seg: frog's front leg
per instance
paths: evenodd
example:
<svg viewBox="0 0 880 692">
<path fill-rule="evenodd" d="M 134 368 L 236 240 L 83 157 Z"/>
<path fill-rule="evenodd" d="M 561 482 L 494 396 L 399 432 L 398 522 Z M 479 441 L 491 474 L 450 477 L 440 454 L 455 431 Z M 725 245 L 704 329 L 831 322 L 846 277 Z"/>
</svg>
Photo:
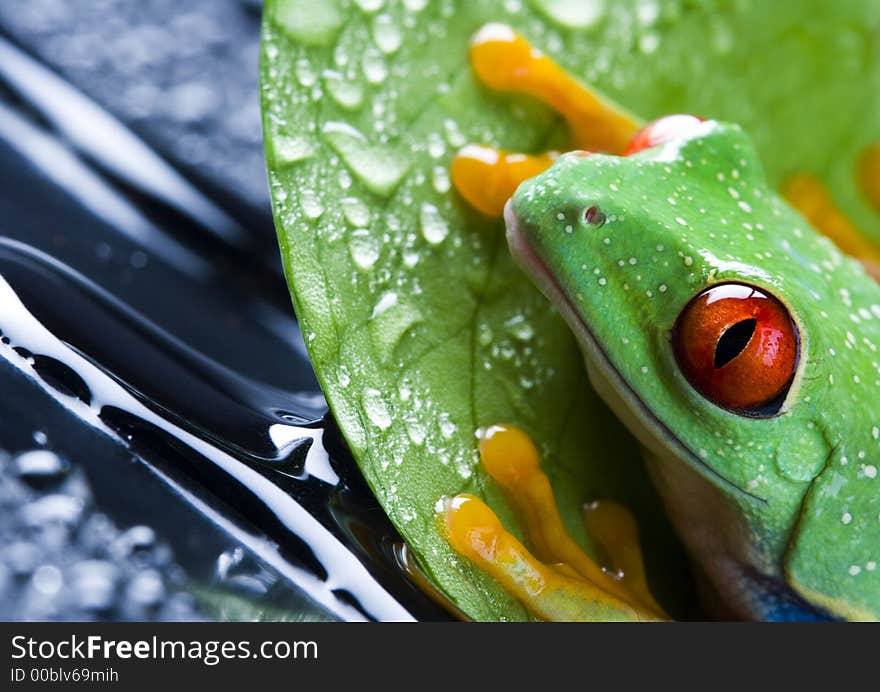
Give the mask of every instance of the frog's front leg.
<svg viewBox="0 0 880 692">
<path fill-rule="evenodd" d="M 451 165 L 451 179 L 457 191 L 469 204 L 485 215 L 492 217 L 501 217 L 506 202 L 521 183 L 549 168 L 557 156 L 556 152 L 534 155 L 503 151 L 489 147 L 469 145 L 458 152 Z"/>
<path fill-rule="evenodd" d="M 639 126 L 638 121 L 627 113 L 569 75 L 554 62 L 506 25 L 489 23 L 472 40 L 470 57 L 473 70 L 479 79 L 491 89 L 528 95 L 541 101 L 563 116 L 569 125 L 573 148 L 619 154 L 625 152 Z M 451 169 L 452 182 L 460 194 L 473 206 L 486 215 L 500 217 L 505 203 L 521 182 L 540 173 L 551 165 L 557 156 L 556 152 L 534 155 L 502 151 L 488 147 L 468 146 L 461 150 L 453 161 Z"/>
<path fill-rule="evenodd" d="M 485 26 L 475 35 L 471 47 L 471 61 L 473 69 L 483 83 L 496 90 L 530 95 L 544 103 L 564 117 L 570 128 L 574 148 L 613 154 L 622 154 L 640 125 L 638 120 L 570 75 L 543 53 L 529 44 L 527 40 L 506 25 L 494 23 Z"/>
<path fill-rule="evenodd" d="M 534 445 L 523 432 L 509 426 L 492 426 L 480 443 L 480 456 L 485 469 L 502 488 L 519 515 L 536 555 L 529 552 L 501 523 L 492 511 L 479 499 L 468 495 L 459 495 L 443 503 L 440 519 L 446 536 L 454 548 L 496 579 L 534 615 L 545 620 L 657 620 L 667 617 L 648 591 L 634 520 L 624 508 L 607 501 L 588 506 L 585 519 L 590 533 L 607 555 L 609 566 L 602 567 L 586 554 L 567 532 L 560 517 L 549 481 L 541 469 Z"/>
</svg>

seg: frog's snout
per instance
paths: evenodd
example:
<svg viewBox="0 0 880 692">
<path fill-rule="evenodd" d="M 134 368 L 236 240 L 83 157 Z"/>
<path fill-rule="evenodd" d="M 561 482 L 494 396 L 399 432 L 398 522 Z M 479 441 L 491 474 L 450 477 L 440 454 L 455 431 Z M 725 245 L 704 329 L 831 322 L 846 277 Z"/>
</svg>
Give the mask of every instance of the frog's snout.
<svg viewBox="0 0 880 692">
<path fill-rule="evenodd" d="M 523 231 L 523 226 L 514 208 L 513 197 L 507 201 L 504 210 L 504 217 L 506 228 L 506 238 L 510 252 L 515 262 L 541 286 L 544 282 L 542 278 L 550 275 L 544 263 L 530 242 L 527 233 Z"/>
</svg>

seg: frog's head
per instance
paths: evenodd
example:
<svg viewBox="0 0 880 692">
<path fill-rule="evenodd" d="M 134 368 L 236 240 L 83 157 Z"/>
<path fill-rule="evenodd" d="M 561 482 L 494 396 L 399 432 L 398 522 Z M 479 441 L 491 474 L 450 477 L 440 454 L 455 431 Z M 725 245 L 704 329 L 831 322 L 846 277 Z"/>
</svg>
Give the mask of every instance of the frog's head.
<svg viewBox="0 0 880 692">
<path fill-rule="evenodd" d="M 750 141 L 736 125 L 707 121 L 680 137 L 627 157 L 566 153 L 546 172 L 522 184 L 506 208 L 509 244 L 515 257 L 561 311 L 580 340 L 593 384 L 649 451 L 659 487 L 675 520 L 701 526 L 702 533 L 689 541 L 739 564 L 777 575 L 810 483 L 824 469 L 838 442 L 826 418 L 835 392 L 818 391 L 828 385 L 828 362 L 821 354 L 845 341 L 847 324 L 822 322 L 823 306 L 838 305 L 846 277 L 838 269 L 852 265 L 812 229 L 767 186 L 762 168 Z"/>
</svg>

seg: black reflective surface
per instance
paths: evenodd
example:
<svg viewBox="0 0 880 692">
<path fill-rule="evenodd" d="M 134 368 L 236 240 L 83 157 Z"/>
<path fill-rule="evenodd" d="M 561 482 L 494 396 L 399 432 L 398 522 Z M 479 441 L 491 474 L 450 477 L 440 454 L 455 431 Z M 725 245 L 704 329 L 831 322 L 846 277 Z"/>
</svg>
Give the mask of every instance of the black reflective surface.
<svg viewBox="0 0 880 692">
<path fill-rule="evenodd" d="M 367 490 L 330 419 L 306 356 L 281 273 L 268 202 L 260 139 L 257 78 L 260 3 L 250 1 L 5 0 L 0 6 L 0 480 L 0 618 L 209 619 L 400 619 L 445 617 L 440 609 L 414 587 L 398 564 L 399 538 Z"/>
</svg>

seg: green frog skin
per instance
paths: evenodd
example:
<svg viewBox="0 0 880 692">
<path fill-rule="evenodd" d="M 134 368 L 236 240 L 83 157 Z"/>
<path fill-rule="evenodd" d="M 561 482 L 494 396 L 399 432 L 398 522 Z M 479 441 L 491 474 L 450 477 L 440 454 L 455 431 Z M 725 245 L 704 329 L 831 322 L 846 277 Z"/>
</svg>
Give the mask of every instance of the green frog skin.
<svg viewBox="0 0 880 692">
<path fill-rule="evenodd" d="M 735 125 L 710 121 L 690 127 L 685 133 L 627 156 L 565 154 L 545 172 L 521 183 L 505 212 L 510 249 L 520 264 L 563 315 L 581 343 L 591 383 L 641 443 L 652 476 L 683 542 L 721 601 L 738 616 L 761 619 L 841 618 L 876 621 L 880 615 L 880 480 L 876 477 L 880 458 L 880 288 L 857 261 L 844 256 L 769 187 L 749 138 Z M 681 351 L 717 348 L 725 330 L 681 329 L 682 322 L 713 286 L 717 295 L 756 290 L 787 314 L 797 348 L 790 372 L 776 372 L 768 347 L 756 354 L 750 346 L 766 331 L 763 317 L 758 319 L 748 344 L 718 370 L 739 364 L 748 376 L 733 379 L 742 389 L 759 391 L 755 402 L 714 385 L 702 374 L 691 372 Z M 691 318 L 711 324 L 711 305 Z M 675 343 L 687 339 L 709 339 L 710 343 Z"/>
</svg>

